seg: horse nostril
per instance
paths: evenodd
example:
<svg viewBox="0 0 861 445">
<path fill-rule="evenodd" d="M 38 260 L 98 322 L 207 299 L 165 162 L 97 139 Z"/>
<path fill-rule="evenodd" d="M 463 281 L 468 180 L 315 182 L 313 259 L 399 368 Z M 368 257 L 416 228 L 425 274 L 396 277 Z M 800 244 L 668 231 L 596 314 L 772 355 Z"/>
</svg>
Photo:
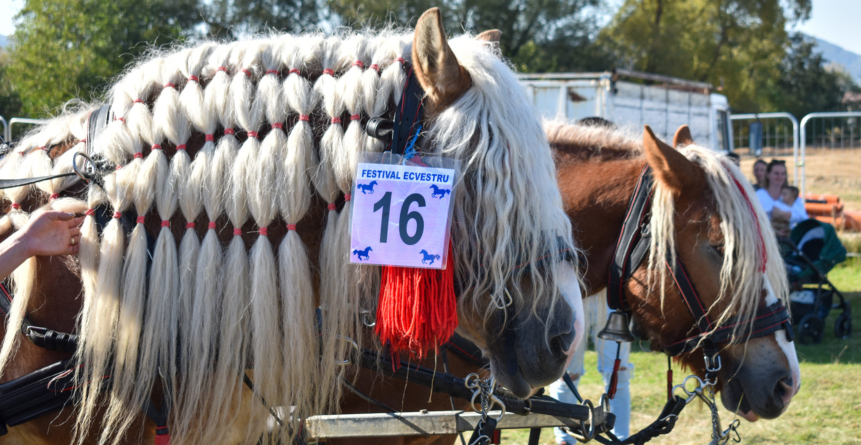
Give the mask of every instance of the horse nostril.
<svg viewBox="0 0 861 445">
<path fill-rule="evenodd" d="M 791 377 L 785 377 L 779 381 L 775 388 L 774 397 L 781 400 L 784 406 L 788 405 L 792 399 L 793 393 L 793 388 L 792 381 Z"/>
<path fill-rule="evenodd" d="M 557 353 L 566 354 L 574 340 L 576 336 L 573 328 L 565 333 L 563 333 L 554 337 L 550 339 L 551 351 Z"/>
</svg>

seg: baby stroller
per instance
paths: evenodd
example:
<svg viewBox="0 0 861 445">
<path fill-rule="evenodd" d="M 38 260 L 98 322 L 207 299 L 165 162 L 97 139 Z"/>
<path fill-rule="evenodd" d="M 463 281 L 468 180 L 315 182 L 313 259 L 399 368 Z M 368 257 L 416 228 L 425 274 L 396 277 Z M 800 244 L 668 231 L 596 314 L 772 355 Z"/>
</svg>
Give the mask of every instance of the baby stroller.
<svg viewBox="0 0 861 445">
<path fill-rule="evenodd" d="M 834 227 L 812 218 L 799 223 L 791 232 L 789 239 L 779 240 L 791 287 L 790 303 L 793 322 L 799 342 L 803 344 L 817 344 L 821 342 L 824 334 L 824 321 L 832 308 L 840 308 L 842 312 L 835 321 L 834 333 L 837 338 L 848 338 L 851 333 L 851 308 L 840 291 L 827 279 L 826 275 L 833 267 L 846 260 L 846 251 L 837 236 Z M 835 294 L 839 300 L 838 305 L 833 304 Z"/>
</svg>

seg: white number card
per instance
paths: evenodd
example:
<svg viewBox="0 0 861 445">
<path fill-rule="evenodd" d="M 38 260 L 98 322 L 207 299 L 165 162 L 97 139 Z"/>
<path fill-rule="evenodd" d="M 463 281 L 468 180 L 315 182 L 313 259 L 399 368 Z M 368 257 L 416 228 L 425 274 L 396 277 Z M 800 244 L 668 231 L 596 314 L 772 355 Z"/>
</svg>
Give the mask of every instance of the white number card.
<svg viewBox="0 0 861 445">
<path fill-rule="evenodd" d="M 455 169 L 395 164 L 359 163 L 352 195 L 351 240 L 350 262 L 354 263 L 440 269 L 445 265 L 455 174 Z"/>
</svg>

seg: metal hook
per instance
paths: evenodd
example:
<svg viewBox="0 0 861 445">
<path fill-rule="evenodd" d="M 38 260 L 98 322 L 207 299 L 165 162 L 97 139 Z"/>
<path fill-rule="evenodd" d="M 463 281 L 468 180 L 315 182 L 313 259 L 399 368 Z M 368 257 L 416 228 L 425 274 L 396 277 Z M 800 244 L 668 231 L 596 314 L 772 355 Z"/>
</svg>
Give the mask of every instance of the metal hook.
<svg viewBox="0 0 861 445">
<path fill-rule="evenodd" d="M 348 342 L 353 349 L 359 352 L 359 346 L 355 341 L 350 338 L 345 336 L 337 335 L 337 340 Z M 349 358 L 342 361 L 335 360 L 336 365 L 344 366 L 348 365 L 352 362 Z"/>
</svg>

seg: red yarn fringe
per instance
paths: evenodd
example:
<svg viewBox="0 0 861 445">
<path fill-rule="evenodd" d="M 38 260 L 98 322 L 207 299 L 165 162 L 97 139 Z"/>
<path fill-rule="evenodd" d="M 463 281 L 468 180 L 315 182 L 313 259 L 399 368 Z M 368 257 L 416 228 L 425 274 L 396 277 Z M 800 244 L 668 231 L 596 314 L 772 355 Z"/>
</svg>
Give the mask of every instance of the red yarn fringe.
<svg viewBox="0 0 861 445">
<path fill-rule="evenodd" d="M 406 350 L 418 358 L 424 358 L 430 349 L 436 350 L 450 339 L 458 323 L 454 288 L 452 247 L 449 245 L 447 268 L 440 270 L 383 266 L 381 280 L 380 295 L 378 304 L 375 331 L 383 343 L 388 343 L 393 354 Z"/>
</svg>

